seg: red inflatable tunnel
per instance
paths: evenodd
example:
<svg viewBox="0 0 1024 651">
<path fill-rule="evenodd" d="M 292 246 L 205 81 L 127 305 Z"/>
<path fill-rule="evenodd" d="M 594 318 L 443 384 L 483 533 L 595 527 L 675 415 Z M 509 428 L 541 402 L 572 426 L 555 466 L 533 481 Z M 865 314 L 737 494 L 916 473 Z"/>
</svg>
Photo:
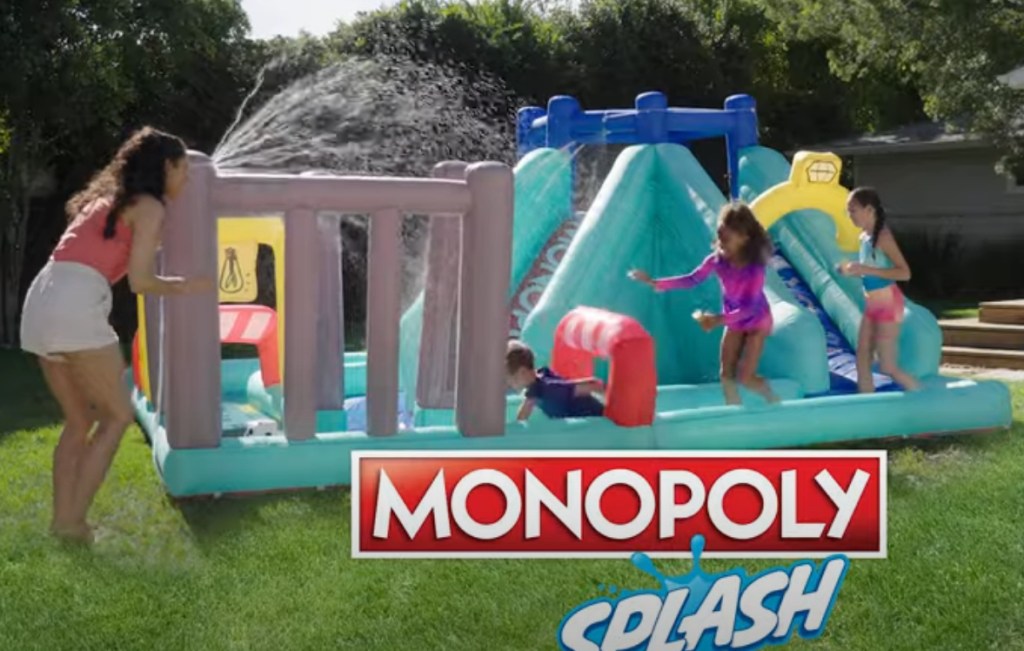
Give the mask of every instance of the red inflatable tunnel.
<svg viewBox="0 0 1024 651">
<path fill-rule="evenodd" d="M 281 384 L 280 361 L 278 343 L 278 321 L 276 311 L 266 306 L 244 304 L 221 304 L 219 308 L 220 343 L 232 343 L 254 345 L 257 350 L 262 378 L 265 388 Z M 142 389 L 144 380 L 140 382 L 142 374 L 139 337 L 137 332 L 132 341 L 132 369 L 136 384 Z"/>
<path fill-rule="evenodd" d="M 657 388 L 657 380 L 653 339 L 637 321 L 627 316 L 596 308 L 580 307 L 572 310 L 563 318 L 556 329 L 551 369 L 559 375 L 571 379 L 590 377 L 594 372 L 594 357 L 601 357 L 609 360 L 605 416 L 617 425 L 631 427 L 650 425 L 653 421 Z"/>
</svg>

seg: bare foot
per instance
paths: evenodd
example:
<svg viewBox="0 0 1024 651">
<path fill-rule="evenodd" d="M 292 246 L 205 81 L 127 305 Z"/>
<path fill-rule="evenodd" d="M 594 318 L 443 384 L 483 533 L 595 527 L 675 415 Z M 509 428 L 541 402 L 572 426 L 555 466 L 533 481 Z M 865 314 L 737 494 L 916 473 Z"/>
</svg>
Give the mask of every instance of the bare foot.
<svg viewBox="0 0 1024 651">
<path fill-rule="evenodd" d="M 722 386 L 726 405 L 741 405 L 742 401 L 736 386 L 735 381 L 731 380 L 722 380 Z"/>
<path fill-rule="evenodd" d="M 920 383 L 917 379 L 902 371 L 898 370 L 890 375 L 895 382 L 906 392 L 914 392 L 919 390 L 922 388 Z"/>
<path fill-rule="evenodd" d="M 760 376 L 755 376 L 743 384 L 748 388 L 759 394 L 768 404 L 775 404 L 780 402 L 780 398 L 775 394 L 767 380 Z"/>
<path fill-rule="evenodd" d="M 94 536 L 93 529 L 86 522 L 72 524 L 52 524 L 50 530 L 51 534 L 64 541 L 90 545 L 94 542 Z"/>
</svg>

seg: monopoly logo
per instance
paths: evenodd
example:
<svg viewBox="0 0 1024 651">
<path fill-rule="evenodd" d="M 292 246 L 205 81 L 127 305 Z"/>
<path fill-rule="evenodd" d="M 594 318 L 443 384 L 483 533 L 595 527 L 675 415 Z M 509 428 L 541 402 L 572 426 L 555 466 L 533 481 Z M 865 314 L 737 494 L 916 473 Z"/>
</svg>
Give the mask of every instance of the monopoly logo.
<svg viewBox="0 0 1024 651">
<path fill-rule="evenodd" d="M 786 567 L 776 567 L 748 577 L 742 568 L 710 575 L 699 569 L 704 540 L 699 534 L 692 539 L 694 566 L 689 574 L 668 578 L 657 570 L 649 557 L 639 553 L 632 556 L 633 565 L 658 580 L 657 590 L 620 590 L 614 586 L 597 586 L 614 596 L 593 598 L 572 610 L 563 620 L 557 635 L 560 648 L 567 651 L 619 651 L 632 650 L 689 651 L 747 650 L 786 643 L 795 631 L 807 639 L 821 636 L 849 566 L 848 558 L 840 554 L 828 557 L 817 566 L 813 562 L 801 561 Z"/>
<path fill-rule="evenodd" d="M 353 452 L 352 457 L 352 557 L 628 557 L 638 549 L 654 556 L 690 557 L 689 540 L 700 533 L 706 541 L 706 557 L 818 558 L 841 553 L 853 558 L 885 558 L 885 452 L 848 451 L 724 452 L 475 452 Z"/>
</svg>

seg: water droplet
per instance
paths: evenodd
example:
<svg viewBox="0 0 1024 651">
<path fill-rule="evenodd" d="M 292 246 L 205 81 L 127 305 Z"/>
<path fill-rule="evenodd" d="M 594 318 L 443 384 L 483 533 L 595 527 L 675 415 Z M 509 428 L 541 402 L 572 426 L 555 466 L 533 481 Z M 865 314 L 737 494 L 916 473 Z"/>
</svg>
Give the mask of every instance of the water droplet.
<svg viewBox="0 0 1024 651">
<path fill-rule="evenodd" d="M 704 551 L 706 542 L 704 536 L 697 534 L 692 537 L 691 542 L 691 551 L 693 555 L 694 568 L 695 572 L 699 570 L 700 557 Z"/>
</svg>

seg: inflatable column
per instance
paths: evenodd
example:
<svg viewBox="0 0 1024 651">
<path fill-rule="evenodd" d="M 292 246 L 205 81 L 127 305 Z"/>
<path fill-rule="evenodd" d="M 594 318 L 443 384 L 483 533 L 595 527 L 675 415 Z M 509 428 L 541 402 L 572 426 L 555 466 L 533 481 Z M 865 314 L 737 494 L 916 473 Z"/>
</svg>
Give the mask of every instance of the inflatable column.
<svg viewBox="0 0 1024 651">
<path fill-rule="evenodd" d="M 166 388 L 164 392 L 167 438 L 171 448 L 211 448 L 219 446 L 221 435 L 221 358 L 218 315 L 218 295 L 216 291 L 165 297 L 165 344 L 166 364 Z M 210 197 L 218 174 L 210 158 L 200 152 L 189 152 L 190 178 L 180 198 L 169 205 L 169 213 L 164 225 L 163 249 L 164 273 L 175 276 L 217 278 L 217 217 Z"/>
<path fill-rule="evenodd" d="M 507 381 L 505 367 L 508 327 L 508 296 L 510 277 L 513 212 L 513 175 L 511 169 L 499 163 L 483 162 L 467 167 L 466 179 L 471 197 L 471 208 L 464 217 L 462 227 L 458 356 L 456 386 L 456 421 L 461 434 L 468 436 L 502 435 L 505 427 Z"/>
<path fill-rule="evenodd" d="M 344 384 L 344 318 L 341 240 L 340 231 L 340 215 L 329 213 L 318 216 L 318 275 L 319 300 L 317 337 L 318 347 L 317 411 L 331 413 L 339 411 L 343 414 L 345 393 Z M 338 423 L 339 427 L 344 429 L 344 423 Z"/>
<path fill-rule="evenodd" d="M 285 434 L 289 440 L 304 440 L 314 437 L 316 428 L 317 391 L 315 385 L 317 375 L 313 370 L 318 368 L 317 316 L 318 312 L 318 255 L 320 243 L 315 211 L 308 208 L 295 208 L 285 212 L 285 285 L 284 310 L 286 315 L 284 333 L 285 348 L 284 361 L 284 422 Z"/>
</svg>

